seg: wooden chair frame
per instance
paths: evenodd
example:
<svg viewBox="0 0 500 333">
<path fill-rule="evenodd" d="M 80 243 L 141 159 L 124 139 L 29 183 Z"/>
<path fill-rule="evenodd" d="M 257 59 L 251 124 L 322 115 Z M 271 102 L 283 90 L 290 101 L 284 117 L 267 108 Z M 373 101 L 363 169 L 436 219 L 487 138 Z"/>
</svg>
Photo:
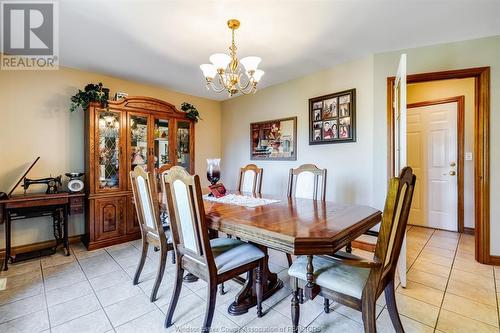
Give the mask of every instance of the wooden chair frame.
<svg viewBox="0 0 500 333">
<path fill-rule="evenodd" d="M 166 199 L 166 195 L 161 185 L 163 181 L 162 177 L 163 173 L 169 170 L 172 166 L 172 164 L 165 164 L 159 168 L 155 168 L 153 172 L 154 174 L 154 179 L 156 180 L 157 184 L 157 190 L 159 194 L 160 219 L 161 219 L 162 224 L 165 225 L 167 221 L 168 215 L 168 211 Z"/>
<path fill-rule="evenodd" d="M 319 169 L 316 165 L 312 164 L 304 164 L 295 169 L 290 169 L 289 174 L 288 186 L 287 191 L 287 196 L 290 198 L 295 196 L 296 188 L 294 185 L 294 178 L 298 177 L 301 173 L 306 172 L 311 172 L 314 176 L 314 188 L 313 199 L 318 200 L 319 177 L 322 177 L 321 184 L 321 191 L 320 200 L 325 201 L 326 199 L 326 185 L 327 169 Z"/>
<path fill-rule="evenodd" d="M 393 326 L 397 332 L 404 332 L 396 305 L 394 277 L 410 210 L 416 178 L 413 173 L 411 168 L 407 167 L 402 170 L 400 178 L 391 178 L 378 239 L 373 260 L 368 260 L 340 251 L 333 256 L 327 256 L 331 260 L 337 260 L 342 264 L 363 268 L 369 268 L 370 272 L 360 299 L 318 286 L 314 282 L 313 256 L 308 256 L 306 282 L 293 277 L 293 292 L 291 302 L 291 310 L 294 332 L 297 332 L 299 317 L 299 291 L 303 289 L 307 298 L 313 299 L 318 295 L 325 297 L 325 312 L 329 312 L 329 299 L 333 300 L 339 303 L 362 312 L 362 315 L 365 331 L 371 333 L 376 331 L 376 301 L 383 291 L 385 293 L 386 303 Z M 399 220 L 393 233 L 392 229 L 398 216 Z M 398 208 L 401 203 L 401 208 L 398 215 Z"/>
<path fill-rule="evenodd" d="M 132 189 L 136 211 L 140 227 L 142 243 L 142 248 L 141 257 L 134 276 L 133 283 L 136 286 L 139 282 L 139 278 L 145 263 L 150 243 L 155 249 L 160 251 L 160 260 L 155 282 L 150 297 L 150 301 L 153 302 L 156 300 L 157 293 L 162 280 L 165 268 L 168 251 L 173 249 L 172 243 L 168 243 L 160 216 L 156 178 L 150 173 L 145 171 L 142 167 L 137 166 L 130 174 Z M 155 226 L 151 227 L 146 223 L 146 218 L 143 213 L 143 205 L 145 204 L 141 198 L 140 191 L 138 187 L 138 182 L 141 176 L 145 183 L 147 194 L 149 198 L 150 204 L 149 210 L 152 214 L 152 219 Z"/>
<path fill-rule="evenodd" d="M 209 230 L 207 226 L 200 184 L 199 175 L 189 175 L 186 170 L 181 167 L 175 166 L 170 169 L 169 173 L 164 176 L 165 181 L 162 185 L 166 191 L 175 253 L 177 258 L 176 263 L 177 270 L 176 281 L 165 322 L 165 326 L 169 327 L 173 324 L 172 319 L 178 301 L 182 286 L 184 270 L 200 278 L 208 283 L 207 298 L 207 306 L 202 331 L 209 332 L 214 313 L 217 293 L 217 285 L 247 272 L 248 276 L 247 283 L 253 283 L 253 270 L 255 275 L 257 306 L 257 314 L 260 318 L 263 314 L 262 309 L 263 287 L 262 281 L 263 259 L 259 259 L 220 274 L 218 273 L 210 243 Z M 180 180 L 187 188 L 188 203 L 190 207 L 192 224 L 195 236 L 196 252 L 184 245 L 177 203 L 173 183 Z"/>
<path fill-rule="evenodd" d="M 254 164 L 249 164 L 244 167 L 240 168 L 237 191 L 242 191 L 245 173 L 248 171 L 253 171 L 255 174 L 254 179 L 253 177 L 252 193 L 261 194 L 262 181 L 263 173 L 263 169 Z"/>
<path fill-rule="evenodd" d="M 298 178 L 299 175 L 304 172 L 311 172 L 314 176 L 314 188 L 313 199 L 317 201 L 318 197 L 319 177 L 321 177 L 321 193 L 320 200 L 325 202 L 326 198 L 326 187 L 327 173 L 327 169 L 319 169 L 316 165 L 312 164 L 304 164 L 295 169 L 291 168 L 289 171 L 289 177 L 287 191 L 287 197 L 291 198 L 295 196 L 296 188 L 294 185 L 294 178 Z M 287 253 L 287 260 L 289 267 L 292 265 L 292 259 L 291 255 Z M 301 303 L 302 301 L 302 295 L 301 297 Z M 296 179 L 295 184 L 296 186 Z"/>
</svg>

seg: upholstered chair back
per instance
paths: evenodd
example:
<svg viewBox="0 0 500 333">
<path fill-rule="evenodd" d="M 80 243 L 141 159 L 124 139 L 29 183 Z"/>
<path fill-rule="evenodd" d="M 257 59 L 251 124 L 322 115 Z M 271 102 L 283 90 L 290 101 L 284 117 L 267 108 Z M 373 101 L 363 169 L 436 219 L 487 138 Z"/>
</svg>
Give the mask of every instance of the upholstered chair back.
<svg viewBox="0 0 500 333">
<path fill-rule="evenodd" d="M 213 262 L 213 257 L 210 246 L 209 240 L 208 229 L 206 224 L 205 215 L 199 177 L 198 175 L 191 176 L 184 168 L 178 166 L 174 166 L 164 175 L 165 187 L 173 239 L 178 260 L 182 260 L 182 256 L 188 256 L 201 264 L 210 268 L 209 262 Z"/>
<path fill-rule="evenodd" d="M 295 169 L 290 169 L 289 174 L 288 189 L 287 193 L 289 197 L 312 199 L 325 201 L 326 197 L 326 183 L 327 169 L 320 169 L 316 166 L 312 164 L 305 164 Z"/>
<path fill-rule="evenodd" d="M 164 232 L 159 216 L 159 207 L 157 187 L 157 181 L 151 173 L 147 172 L 140 166 L 136 166 L 133 171 L 130 172 L 134 202 L 136 209 L 137 216 L 143 236 L 152 236 L 159 237 L 159 234 Z"/>
<path fill-rule="evenodd" d="M 258 167 L 254 164 L 249 164 L 244 167 L 240 168 L 240 170 L 237 190 L 243 192 L 255 193 L 260 194 L 261 192 L 262 183 L 263 169 Z"/>
<path fill-rule="evenodd" d="M 157 182 L 157 189 L 159 194 L 158 196 L 160 205 L 162 206 L 166 206 L 167 204 L 166 195 L 163 184 L 164 183 L 163 179 L 163 175 L 173 166 L 170 164 L 166 164 L 162 166 L 154 169 L 154 177 Z"/>
<path fill-rule="evenodd" d="M 382 277 L 386 276 L 390 271 L 395 269 L 397 264 L 406 228 L 411 205 L 416 178 L 409 166 L 402 170 L 399 178 L 392 178 L 389 183 L 388 191 L 375 252 L 375 256 L 381 261 L 383 266 L 382 273 Z"/>
</svg>

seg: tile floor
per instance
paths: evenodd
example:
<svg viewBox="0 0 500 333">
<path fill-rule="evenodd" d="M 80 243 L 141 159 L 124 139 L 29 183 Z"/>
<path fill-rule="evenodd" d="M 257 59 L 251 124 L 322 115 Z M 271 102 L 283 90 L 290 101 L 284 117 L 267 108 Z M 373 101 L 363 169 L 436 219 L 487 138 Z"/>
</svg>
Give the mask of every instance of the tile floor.
<svg viewBox="0 0 500 333">
<path fill-rule="evenodd" d="M 149 295 L 153 284 L 158 254 L 150 251 L 139 286 L 133 286 L 131 281 L 139 256 L 139 241 L 88 252 L 81 244 L 72 246 L 72 255 L 66 258 L 60 254 L 10 266 L 9 271 L 0 273 L 0 280 L 6 279 L 6 289 L 0 292 L 0 332 L 174 332 L 197 332 L 202 322 L 205 309 L 205 283 L 201 281 L 184 285 L 174 320 L 175 326 L 168 330 L 162 328 L 171 293 L 175 268 L 169 261 L 156 303 L 149 303 Z M 408 279 L 407 288 L 397 287 L 397 303 L 406 332 L 499 332 L 500 268 L 478 264 L 473 258 L 474 240 L 472 236 L 410 226 L 407 237 Z M 290 290 L 285 288 L 264 302 L 265 317 L 257 319 L 254 309 L 242 316 L 229 316 L 226 309 L 241 286 L 231 281 L 226 284 L 227 294 L 218 297 L 217 307 L 212 328 L 220 332 L 260 330 L 264 332 L 277 332 L 279 328 L 290 328 Z M 362 332 L 361 314 L 335 303 L 331 304 L 332 312 L 326 315 L 323 311 L 322 298 L 302 304 L 300 324 L 308 329 L 303 332 Z M 378 332 L 394 332 L 382 296 L 378 302 Z M 271 268 L 287 281 L 285 255 L 270 251 Z M 355 250 L 361 256 L 370 253 Z"/>
</svg>

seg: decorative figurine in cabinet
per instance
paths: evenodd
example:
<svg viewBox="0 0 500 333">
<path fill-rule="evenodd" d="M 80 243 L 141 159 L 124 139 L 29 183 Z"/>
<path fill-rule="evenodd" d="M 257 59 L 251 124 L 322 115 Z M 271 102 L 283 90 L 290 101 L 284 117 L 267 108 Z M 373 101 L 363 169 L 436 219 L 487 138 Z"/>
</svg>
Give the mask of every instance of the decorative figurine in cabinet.
<svg viewBox="0 0 500 333">
<path fill-rule="evenodd" d="M 110 101 L 107 109 L 96 103 L 91 104 L 85 114 L 85 174 L 87 197 L 86 231 L 84 241 L 89 250 L 137 239 L 141 237 L 132 196 L 129 172 L 139 165 L 148 171 L 152 171 L 166 165 L 180 165 L 187 169 L 190 173 L 194 173 L 194 122 L 186 117 L 184 112 L 177 110 L 174 105 L 157 99 L 146 97 L 130 97 L 117 101 Z"/>
</svg>

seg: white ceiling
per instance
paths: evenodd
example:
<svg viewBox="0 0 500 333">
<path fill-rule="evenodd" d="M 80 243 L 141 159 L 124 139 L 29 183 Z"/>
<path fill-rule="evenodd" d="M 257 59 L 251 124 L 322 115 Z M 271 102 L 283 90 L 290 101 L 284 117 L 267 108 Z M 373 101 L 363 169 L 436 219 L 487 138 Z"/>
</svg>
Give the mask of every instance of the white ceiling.
<svg viewBox="0 0 500 333">
<path fill-rule="evenodd" d="M 225 24 L 228 18 L 237 18 L 242 22 L 236 36 L 239 57 L 258 54 L 262 59 L 261 68 L 266 71 L 259 87 L 272 85 L 373 53 L 494 35 L 500 35 L 500 0 L 403 0 L 261 1 L 234 1 L 88 0 L 60 0 L 60 60 L 62 65 L 100 72 L 128 79 L 157 84 L 172 90 L 219 100 L 227 99 L 227 94 L 217 94 L 206 90 L 199 64 L 208 62 L 208 58 L 212 53 L 226 51 L 230 43 L 230 31 Z"/>
</svg>

